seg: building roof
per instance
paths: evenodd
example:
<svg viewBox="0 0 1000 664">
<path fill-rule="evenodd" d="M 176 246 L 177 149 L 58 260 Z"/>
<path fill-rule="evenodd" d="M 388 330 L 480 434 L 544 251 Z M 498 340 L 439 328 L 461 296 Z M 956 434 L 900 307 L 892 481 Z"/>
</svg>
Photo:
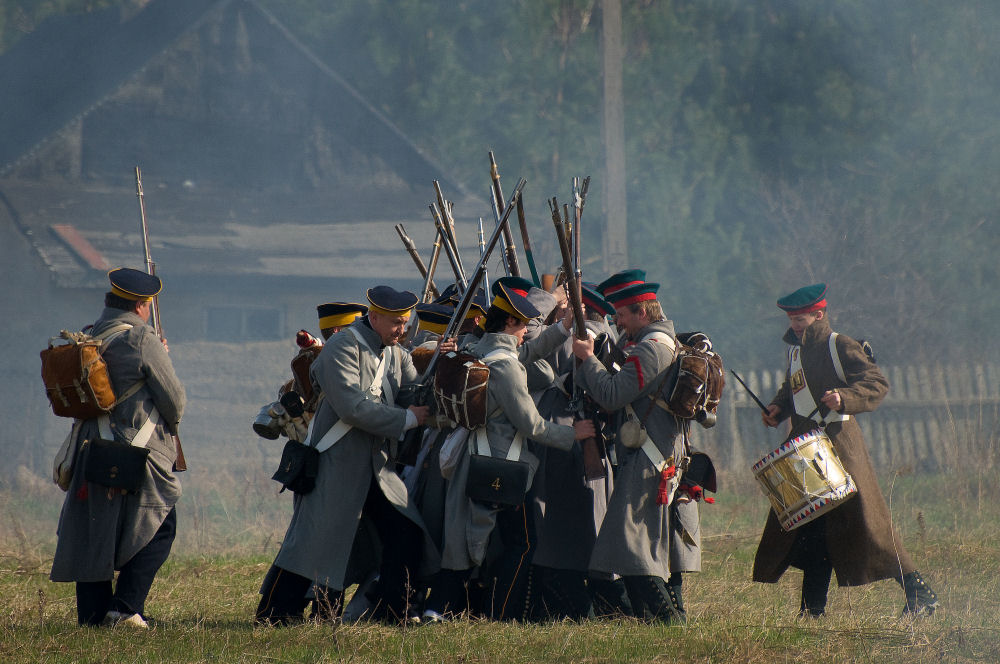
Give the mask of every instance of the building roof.
<svg viewBox="0 0 1000 664">
<path fill-rule="evenodd" d="M 437 179 L 471 227 L 459 230 L 461 244 L 474 256 L 472 218 L 490 212 L 388 119 L 253 0 L 154 0 L 126 21 L 117 10 L 59 17 L 46 22 L 0 57 L 0 88 L 12 92 L 0 109 L 0 220 L 7 216 L 28 238 L 59 284 L 103 288 L 107 281 L 100 266 L 141 265 L 142 256 L 133 168 L 141 165 L 153 255 L 162 273 L 182 274 L 194 283 L 224 278 L 291 279 L 358 277 L 378 265 L 381 278 L 412 278 L 417 275 L 392 226 L 402 221 L 422 254 L 429 253 L 434 231 L 427 206 L 433 199 L 432 179 Z M 66 145 L 75 156 L 65 166 Z"/>
</svg>

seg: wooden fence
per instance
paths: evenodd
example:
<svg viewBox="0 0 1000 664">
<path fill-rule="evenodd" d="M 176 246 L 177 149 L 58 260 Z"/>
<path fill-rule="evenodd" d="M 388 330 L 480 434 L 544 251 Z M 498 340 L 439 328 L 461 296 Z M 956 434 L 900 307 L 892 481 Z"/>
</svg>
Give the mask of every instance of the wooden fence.
<svg viewBox="0 0 1000 664">
<path fill-rule="evenodd" d="M 891 386 L 890 392 L 877 410 L 857 417 L 876 468 L 931 471 L 962 467 L 995 467 L 1000 461 L 1000 364 L 973 365 L 931 366 L 881 367 Z M 718 468 L 733 471 L 746 469 L 782 442 L 786 425 L 771 430 L 761 423 L 760 410 L 729 371 L 716 426 L 711 429 L 692 426 L 696 446 L 709 452 Z M 784 371 L 739 373 L 766 405 L 784 379 Z"/>
</svg>

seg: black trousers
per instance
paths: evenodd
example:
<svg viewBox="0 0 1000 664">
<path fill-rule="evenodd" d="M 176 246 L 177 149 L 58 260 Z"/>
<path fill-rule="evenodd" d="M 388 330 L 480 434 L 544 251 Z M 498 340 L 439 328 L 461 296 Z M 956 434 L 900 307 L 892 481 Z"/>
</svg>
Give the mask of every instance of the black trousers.
<svg viewBox="0 0 1000 664">
<path fill-rule="evenodd" d="M 800 610 L 816 616 L 824 614 L 833 568 L 828 553 L 826 542 L 825 516 L 822 516 L 800 527 L 792 551 L 792 565 L 803 569 L 802 593 Z"/>
<path fill-rule="evenodd" d="M 489 619 L 528 621 L 533 591 L 530 570 L 534 545 L 536 541 L 532 514 L 523 504 L 516 507 L 506 507 L 498 510 L 495 529 L 491 536 L 500 539 L 500 554 L 481 570 L 480 579 L 483 586 L 474 592 L 466 586 L 476 569 L 458 570 L 442 569 L 435 577 L 425 607 L 441 614 L 462 612 L 467 607 Z"/>
<path fill-rule="evenodd" d="M 99 625 L 109 610 L 115 610 L 127 615 L 136 613 L 144 617 L 144 605 L 156 574 L 169 555 L 176 533 L 176 509 L 172 508 L 149 543 L 124 564 L 119 571 L 116 586 L 112 580 L 93 582 L 76 582 L 76 590 L 78 623 L 82 625 Z"/>
<path fill-rule="evenodd" d="M 369 597 L 376 609 L 371 618 L 402 620 L 411 602 L 417 574 L 422 557 L 423 531 L 391 504 L 373 478 L 362 511 L 362 518 L 369 518 L 375 526 L 381 545 L 381 564 L 379 568 L 379 581 L 370 591 Z M 307 603 L 305 595 L 313 583 L 310 579 L 272 565 L 262 585 L 262 596 L 255 615 L 257 621 L 284 624 L 302 619 L 303 611 Z M 343 591 L 323 588 L 318 593 L 321 597 L 314 607 L 313 614 L 322 617 L 333 617 L 339 609 L 343 598 Z"/>
</svg>

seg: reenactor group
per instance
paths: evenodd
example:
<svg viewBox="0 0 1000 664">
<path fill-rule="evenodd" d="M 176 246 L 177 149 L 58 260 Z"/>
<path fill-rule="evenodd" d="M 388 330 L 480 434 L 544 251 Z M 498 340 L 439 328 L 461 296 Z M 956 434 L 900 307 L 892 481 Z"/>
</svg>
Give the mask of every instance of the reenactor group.
<svg viewBox="0 0 1000 664">
<path fill-rule="evenodd" d="M 435 302 L 421 305 L 415 295 L 379 285 L 366 291 L 367 304 L 333 303 L 318 306 L 322 328 L 347 326 L 328 338 L 308 369 L 316 398 L 301 417 L 308 420 L 308 443 L 322 448 L 314 488 L 296 495 L 292 519 L 275 561 L 264 580 L 256 620 L 282 625 L 312 617 L 437 623 L 464 614 L 519 621 L 623 615 L 675 623 L 685 620 L 680 573 L 700 570 L 699 484 L 682 482 L 687 440 L 674 416 L 652 412 L 644 422 L 649 448 L 617 449 L 612 428 L 625 409 L 650 402 L 674 358 L 675 333 L 656 301 L 657 284 L 645 281 L 643 271 L 630 270 L 583 288 L 592 338 L 572 338 L 573 317 L 560 288 L 551 293 L 520 277 L 503 277 L 475 295 L 456 338 L 441 339 L 459 298 L 458 288 L 448 288 Z M 470 432 L 427 406 L 410 404 L 405 386 L 416 382 L 439 344 L 442 352 L 467 354 L 488 364 L 484 425 Z M 476 498 L 475 484 L 485 482 L 476 464 L 484 456 L 526 471 L 513 496 Z M 609 444 L 598 459 L 605 472 L 591 479 L 586 476 L 581 441 L 598 437 Z M 601 421 L 579 417 L 573 395 L 578 386 L 589 394 Z M 595 356 L 594 341 L 619 350 L 621 363 L 606 366 Z M 360 585 L 345 607 L 344 590 L 355 583 Z M 606 320 L 618 310 L 622 334 Z M 518 477 L 501 472 L 496 479 L 517 485 Z M 407 449 L 407 431 L 418 430 L 413 449 Z"/>
<path fill-rule="evenodd" d="M 672 624 L 686 622 L 682 576 L 702 569 L 699 506 L 717 486 L 709 457 L 691 446 L 691 419 L 677 416 L 666 401 L 683 348 L 713 352 L 705 334 L 675 332 L 643 270 L 629 268 L 596 283 L 579 283 L 585 331 L 560 284 L 546 290 L 519 276 L 502 277 L 473 293 L 452 285 L 431 303 L 383 284 L 367 289 L 363 303 L 328 303 L 317 306 L 321 338 L 300 331 L 291 377 L 253 424 L 267 438 L 288 437 L 275 478 L 294 493 L 294 511 L 273 563 L 262 580 L 255 623 L 284 626 L 308 619 L 428 624 L 468 615 L 519 622 L 623 616 Z M 123 268 L 110 272 L 111 287 L 94 335 L 125 323 L 125 330 L 104 341 L 103 354 L 113 386 L 123 394 L 105 418 L 77 421 L 67 441 L 76 470 L 63 476 L 66 491 L 51 579 L 76 582 L 79 623 L 145 626 L 144 600 L 174 538 L 177 452 L 172 441 L 184 408 L 184 394 L 163 344 L 146 321 L 161 280 L 141 271 Z M 894 531 L 854 414 L 875 409 L 889 385 L 859 342 L 830 330 L 823 284 L 798 289 L 777 303 L 788 316 L 789 367 L 785 382 L 761 415 L 768 427 L 790 418 L 789 441 L 820 424 L 854 482 L 855 497 L 791 530 L 771 510 L 754 564 L 753 580 L 774 583 L 790 565 L 803 569 L 801 616 L 822 616 L 833 571 L 842 586 L 893 578 L 903 587 L 906 614 L 931 614 L 938 603 Z M 146 448 L 145 463 L 135 489 L 99 477 L 98 439 Z M 442 395 L 436 386 L 458 377 L 482 398 L 475 407 L 456 390 Z"/>
<path fill-rule="evenodd" d="M 586 310 L 586 338 L 573 336 L 574 318 L 562 290 L 546 291 L 519 277 L 502 277 L 474 297 L 456 338 L 442 338 L 459 298 L 454 285 L 433 303 L 421 304 L 415 295 L 379 285 L 366 291 L 367 304 L 333 303 L 318 306 L 324 337 L 329 335 L 324 319 L 348 326 L 328 339 L 310 366 L 314 408 L 307 442 L 322 450 L 313 489 L 296 495 L 293 517 L 279 551 L 262 584 L 255 620 L 283 626 L 309 618 L 429 624 L 468 614 L 498 620 L 530 621 L 625 616 L 671 624 L 686 622 L 682 574 L 701 571 L 700 501 L 715 502 L 705 493 L 717 490 L 711 460 L 691 446 L 689 423 L 667 409 L 663 390 L 682 347 L 712 345 L 702 333 L 677 333 L 656 299 L 658 284 L 646 281 L 643 270 L 629 269 L 580 288 Z M 844 586 L 894 577 L 904 588 L 904 613 L 930 615 L 938 602 L 899 543 L 851 414 L 873 409 L 884 394 L 885 380 L 854 339 L 834 337 L 847 383 L 828 390 L 820 366 L 807 369 L 819 387 L 828 430 L 863 496 L 793 531 L 783 530 L 772 510 L 754 566 L 754 580 L 774 583 L 790 564 L 803 569 L 801 616 L 822 616 L 833 569 Z M 443 414 L 413 403 L 405 387 L 417 381 L 437 351 L 465 355 L 488 365 L 484 425 L 471 432 Z M 778 302 L 791 321 L 789 343 L 807 353 L 799 333 L 807 328 L 826 342 L 825 285 L 803 288 Z M 789 379 L 761 416 L 768 427 L 792 417 L 791 437 L 813 420 L 794 397 L 797 365 L 792 361 Z M 511 497 L 480 490 L 487 480 L 517 484 L 517 478 L 500 469 L 484 476 L 479 469 L 482 459 L 522 464 L 526 478 Z M 587 468 L 585 440 L 602 440 L 597 474 Z M 592 407 L 583 410 L 575 397 L 582 391 Z M 355 583 L 358 588 L 346 605 L 344 591 Z"/>
</svg>

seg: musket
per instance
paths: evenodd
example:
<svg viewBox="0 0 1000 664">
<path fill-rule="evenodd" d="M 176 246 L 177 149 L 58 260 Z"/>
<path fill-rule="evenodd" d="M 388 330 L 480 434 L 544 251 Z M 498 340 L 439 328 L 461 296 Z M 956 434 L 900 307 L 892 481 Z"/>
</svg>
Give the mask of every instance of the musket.
<svg viewBox="0 0 1000 664">
<path fill-rule="evenodd" d="M 554 293 L 565 283 L 565 272 L 564 268 L 560 265 L 557 269 L 556 273 L 553 278 L 550 290 L 547 292 Z"/>
<path fill-rule="evenodd" d="M 435 273 L 439 259 L 441 247 L 441 235 L 438 231 L 435 236 L 435 241 L 433 246 L 428 268 L 423 287 L 421 291 L 421 302 L 426 303 L 439 296 L 439 292 L 432 286 L 432 278 Z"/>
<path fill-rule="evenodd" d="M 455 336 L 465 319 L 472 304 L 475 293 L 485 276 L 487 262 L 498 242 L 504 228 L 508 223 L 509 217 L 514 208 L 512 206 L 520 196 L 526 181 L 522 177 L 513 191 L 507 208 L 498 226 L 493 232 L 485 245 L 480 259 L 464 293 L 455 309 L 442 338 L 447 339 Z M 424 384 L 433 374 L 440 351 L 440 346 L 435 352 L 419 381 Z"/>
<path fill-rule="evenodd" d="M 581 244 L 582 232 L 582 214 L 587 195 L 589 188 L 590 177 L 588 176 L 583 180 L 582 187 L 579 183 L 579 178 L 574 177 L 573 182 L 574 205 L 575 211 L 574 242 L 574 267 L 578 284 L 582 284 Z"/>
<path fill-rule="evenodd" d="M 481 216 L 479 219 L 479 233 L 478 237 L 479 241 L 480 257 L 482 257 L 485 252 L 484 229 L 483 220 Z M 484 274 L 484 283 L 489 285 L 489 276 L 487 270 Z M 520 198 L 518 200 L 520 203 Z"/>
<path fill-rule="evenodd" d="M 505 251 L 505 264 L 509 275 L 516 276 L 521 276 L 521 273 L 516 253 L 516 248 L 514 243 L 513 236 L 508 225 L 503 232 L 503 243 Z M 489 151 L 490 167 L 493 195 L 493 199 L 498 209 L 499 215 L 505 212 L 504 205 L 504 201 L 497 164 L 492 151 Z"/>
<path fill-rule="evenodd" d="M 577 339 L 587 339 L 587 334 L 582 306 L 582 299 L 575 271 L 572 268 L 572 258 L 566 224 L 561 219 L 557 201 L 555 197 L 550 202 L 550 208 L 554 225 L 556 229 L 557 239 L 562 259 L 564 272 L 567 281 L 570 303 L 573 309 L 574 319 Z"/>
<path fill-rule="evenodd" d="M 141 233 L 143 242 L 145 267 L 148 274 L 155 275 L 155 262 L 152 261 L 149 247 L 147 222 L 140 168 L 136 165 L 135 172 L 137 197 L 139 202 L 140 217 L 141 223 Z M 152 299 L 151 308 L 151 323 L 158 336 L 163 340 L 163 335 L 159 317 L 158 296 L 154 295 Z"/>
<path fill-rule="evenodd" d="M 730 369 L 731 372 L 756 404 L 760 407 L 763 412 L 767 413 L 768 409 L 764 404 L 737 373 L 732 369 Z"/>
<path fill-rule="evenodd" d="M 463 276 L 464 281 L 466 272 L 458 248 L 454 218 L 452 213 L 453 207 L 453 203 L 445 199 L 438 181 L 434 179 L 433 184 L 440 213 L 445 223 L 446 231 L 446 236 L 449 240 L 454 250 L 459 270 Z"/>
<path fill-rule="evenodd" d="M 506 249 L 506 242 L 502 233 L 500 239 L 500 244 L 503 245 L 503 251 L 501 254 L 502 262 L 505 276 L 511 276 L 510 265 L 508 261 L 508 255 Z M 499 228 L 500 216 L 500 211 L 491 190 L 490 200 L 495 222 L 495 227 Z"/>
<path fill-rule="evenodd" d="M 471 280 L 463 293 L 441 338 L 443 341 L 456 336 L 472 305 L 475 293 L 485 276 L 487 262 L 499 239 L 503 228 L 508 222 L 509 211 L 503 218 L 499 227 L 495 229 L 484 248 Z M 403 386 L 414 395 L 414 405 L 428 405 L 431 400 L 429 394 L 433 377 L 440 354 L 440 344 L 438 344 L 426 368 L 416 384 Z M 417 444 L 421 435 L 421 427 L 416 427 L 406 432 L 400 447 L 404 450 L 412 450 Z M 522 178 L 512 193 L 511 204 L 513 204 L 519 196 L 526 181 Z"/>
<path fill-rule="evenodd" d="M 151 257 L 143 189 L 140 169 L 138 164 L 135 168 L 136 189 L 140 212 L 141 230 L 146 270 L 148 274 L 155 276 L 155 264 Z M 158 296 L 154 295 L 151 302 L 151 322 L 154 329 L 161 341 L 165 340 L 163 332 L 158 304 Z M 173 465 L 174 470 L 179 472 L 187 470 L 186 461 L 178 433 L 170 432 L 174 441 L 176 453 L 176 459 Z"/>
<path fill-rule="evenodd" d="M 583 312 L 582 293 L 576 272 L 572 269 L 572 259 L 569 234 L 567 230 L 567 224 L 560 218 L 558 202 L 555 197 L 549 202 L 563 264 L 563 268 L 568 284 L 568 295 L 574 318 L 576 339 L 588 339 L 588 333 Z M 586 480 L 600 479 L 607 476 L 607 469 L 603 461 L 604 452 L 599 437 L 595 436 L 581 441 L 581 449 Z M 568 408 L 578 414 L 582 414 L 583 406 L 583 397 L 577 381 L 574 379 L 574 389 L 576 393 Z M 568 209 L 564 208 L 565 213 L 568 221 Z M 575 364 L 579 364 L 579 360 L 575 360 Z"/>
<path fill-rule="evenodd" d="M 394 227 L 420 274 L 422 279 L 428 280 L 428 271 L 417 251 L 415 244 L 405 231 L 406 230 L 401 223 L 394 226 Z M 437 297 L 437 290 L 431 277 L 429 284 L 433 297 Z"/>
<path fill-rule="evenodd" d="M 467 286 L 467 280 L 460 262 L 457 247 L 453 244 L 452 239 L 447 230 L 448 223 L 443 219 L 436 202 L 429 205 L 430 212 L 441 239 L 456 279 L 457 286 L 463 293 Z"/>
<path fill-rule="evenodd" d="M 523 199 L 519 198 L 516 205 L 518 219 L 525 255 L 535 287 L 540 288 L 541 284 L 534 260 L 528 233 L 523 205 Z"/>
</svg>

